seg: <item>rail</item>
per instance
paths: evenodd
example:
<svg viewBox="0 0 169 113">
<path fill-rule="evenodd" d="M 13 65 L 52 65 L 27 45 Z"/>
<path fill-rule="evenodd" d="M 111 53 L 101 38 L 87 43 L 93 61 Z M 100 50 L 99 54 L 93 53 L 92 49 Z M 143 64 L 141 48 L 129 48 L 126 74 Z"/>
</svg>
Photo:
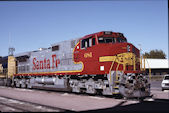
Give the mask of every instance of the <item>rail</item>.
<svg viewBox="0 0 169 113">
<path fill-rule="evenodd" d="M 71 112 L 71 111 L 67 109 L 63 109 L 58 107 L 54 107 L 42 104 L 36 103 L 35 103 L 28 101 L 17 99 L 4 96 L 1 96 L 0 99 L 0 104 L 4 106 L 5 107 L 9 107 L 13 109 L 15 113 L 16 111 L 19 112 Z M 11 112 L 9 108 L 9 111 L 6 112 Z"/>
</svg>

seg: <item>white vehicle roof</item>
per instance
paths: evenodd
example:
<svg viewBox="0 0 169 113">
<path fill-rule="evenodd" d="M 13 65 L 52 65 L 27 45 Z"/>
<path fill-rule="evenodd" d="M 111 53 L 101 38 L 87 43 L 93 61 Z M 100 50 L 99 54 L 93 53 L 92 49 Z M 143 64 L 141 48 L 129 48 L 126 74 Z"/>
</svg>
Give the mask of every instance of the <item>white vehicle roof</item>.
<svg viewBox="0 0 169 113">
<path fill-rule="evenodd" d="M 169 64 L 168 59 L 145 59 L 145 68 L 152 68 L 150 69 L 157 68 L 169 68 L 169 66 L 168 62 Z M 142 67 L 144 67 L 144 65 L 142 62 Z M 144 62 L 144 60 L 141 61 Z"/>
</svg>

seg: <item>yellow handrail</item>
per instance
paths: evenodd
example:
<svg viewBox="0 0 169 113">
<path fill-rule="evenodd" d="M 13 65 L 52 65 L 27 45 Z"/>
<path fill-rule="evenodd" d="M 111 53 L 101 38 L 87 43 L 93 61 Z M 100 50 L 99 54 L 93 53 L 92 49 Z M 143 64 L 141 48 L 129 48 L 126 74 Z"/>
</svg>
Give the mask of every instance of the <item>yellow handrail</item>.
<svg viewBox="0 0 169 113">
<path fill-rule="evenodd" d="M 124 62 L 123 67 L 123 72 L 124 72 L 126 68 L 126 64 Z"/>
<path fill-rule="evenodd" d="M 111 80 L 111 71 L 113 66 L 116 59 L 116 57 L 114 61 L 113 60 L 111 66 L 109 70 L 110 78 L 110 82 Z"/>
<path fill-rule="evenodd" d="M 119 62 L 116 68 L 116 80 L 118 80 L 117 71 L 119 67 Z"/>
<path fill-rule="evenodd" d="M 133 58 L 134 63 L 133 61 L 134 68 L 134 72 L 136 69 L 136 62 L 135 64 L 136 60 L 135 55 Z"/>
<path fill-rule="evenodd" d="M 140 62 L 140 69 L 142 72 L 142 57 L 141 55 Z"/>
</svg>

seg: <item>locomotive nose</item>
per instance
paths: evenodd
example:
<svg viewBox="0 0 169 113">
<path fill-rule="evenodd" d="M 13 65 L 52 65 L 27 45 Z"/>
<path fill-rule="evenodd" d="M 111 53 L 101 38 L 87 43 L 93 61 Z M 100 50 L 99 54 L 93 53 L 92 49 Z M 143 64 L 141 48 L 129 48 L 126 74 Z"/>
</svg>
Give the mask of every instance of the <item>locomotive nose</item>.
<svg viewBox="0 0 169 113">
<path fill-rule="evenodd" d="M 120 48 L 117 50 L 121 52 L 121 53 L 126 52 L 133 52 L 133 50 L 134 46 L 132 44 L 128 43 L 119 43 L 119 45 L 118 43 L 116 47 Z"/>
<path fill-rule="evenodd" d="M 126 49 L 126 52 L 130 52 L 135 54 L 135 55 L 139 56 L 139 51 L 134 45 L 130 43 L 126 43 L 126 45 L 124 44 L 122 48 L 122 49 Z"/>
</svg>

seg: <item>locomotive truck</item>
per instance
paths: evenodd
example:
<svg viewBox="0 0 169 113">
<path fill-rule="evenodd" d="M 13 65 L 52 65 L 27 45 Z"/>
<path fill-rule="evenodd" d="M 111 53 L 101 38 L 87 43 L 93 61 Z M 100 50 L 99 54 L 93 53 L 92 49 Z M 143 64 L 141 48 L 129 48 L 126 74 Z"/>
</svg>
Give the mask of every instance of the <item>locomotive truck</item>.
<svg viewBox="0 0 169 113">
<path fill-rule="evenodd" d="M 40 48 L 39 50 L 33 51 L 17 54 L 10 58 L 10 63 L 8 59 L 8 64 L 12 71 L 8 75 L 11 81 L 11 85 L 15 87 L 24 88 L 39 88 L 61 90 L 79 93 L 97 94 L 110 95 L 119 94 L 125 97 L 136 97 L 141 98 L 146 97 L 150 95 L 150 85 L 148 76 L 144 74 L 144 70 L 142 70 L 141 66 L 140 51 L 132 44 L 127 42 L 127 40 L 122 33 L 109 31 L 102 31 L 96 33 L 90 34 L 83 37 L 65 41 L 53 44 L 48 48 Z"/>
</svg>

